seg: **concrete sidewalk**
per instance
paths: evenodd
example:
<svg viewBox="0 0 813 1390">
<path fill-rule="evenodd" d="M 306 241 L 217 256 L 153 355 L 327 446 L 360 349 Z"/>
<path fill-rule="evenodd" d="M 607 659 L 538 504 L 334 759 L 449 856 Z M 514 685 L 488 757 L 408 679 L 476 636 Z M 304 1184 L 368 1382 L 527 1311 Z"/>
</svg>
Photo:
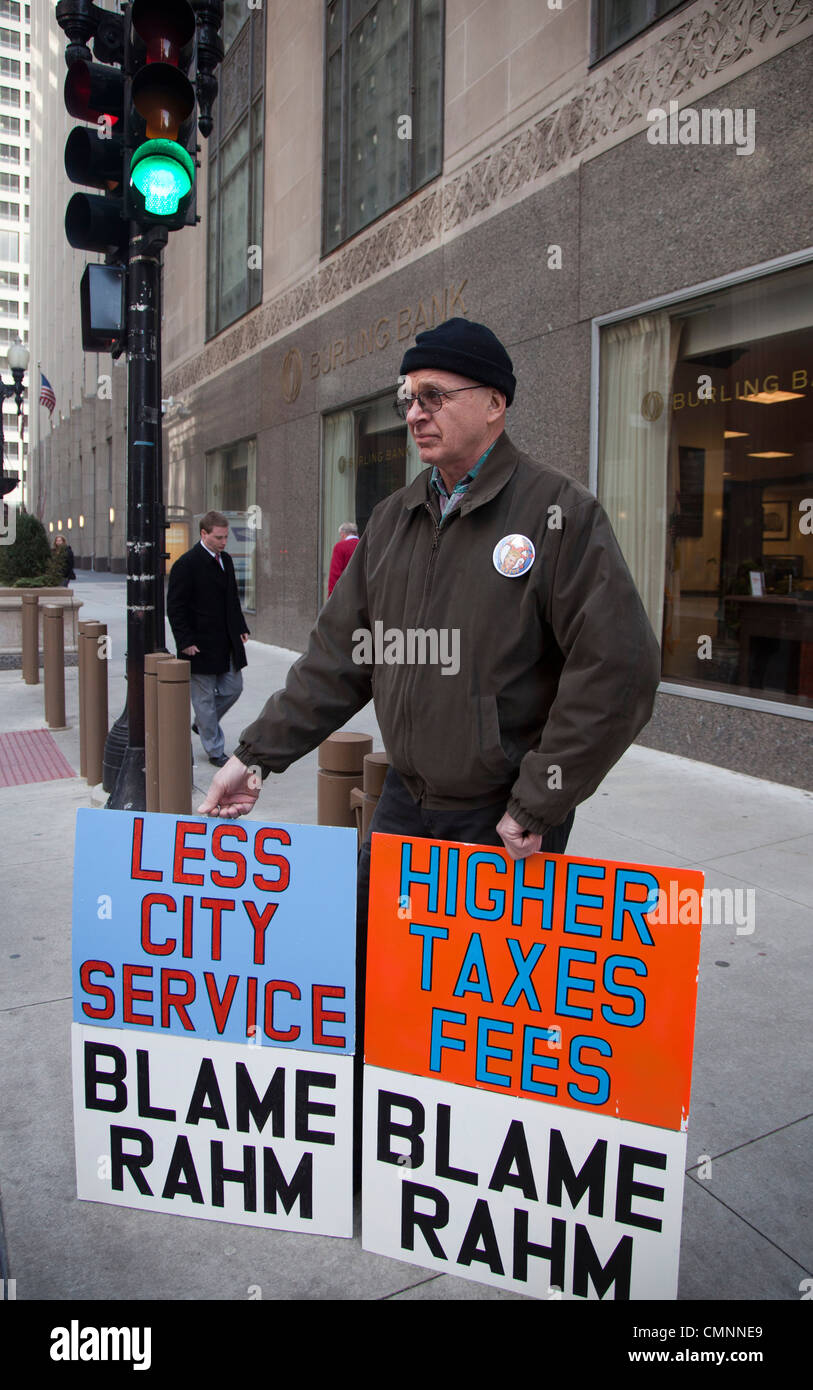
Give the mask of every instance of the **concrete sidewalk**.
<svg viewBox="0 0 813 1390">
<path fill-rule="evenodd" d="M 742 924 L 704 925 L 685 1189 L 679 1297 L 688 1300 L 799 1300 L 802 1281 L 813 1273 L 813 1229 L 809 1176 L 813 1129 L 809 1086 L 810 984 L 813 974 L 813 794 L 638 747 L 632 748 L 578 813 L 567 853 L 642 863 L 699 868 L 709 889 L 742 889 Z M 0 986 L 0 1193 L 9 1264 L 19 1299 L 245 1300 L 252 1285 L 272 1300 L 492 1300 L 522 1297 L 361 1251 L 358 1216 L 353 1241 L 198 1221 L 76 1201 L 70 1065 L 70 933 L 73 838 L 76 809 L 89 804 L 89 789 L 79 776 L 0 790 L 0 864 L 4 884 L 0 943 L 4 965 Z M 110 721 L 124 706 L 124 580 L 80 575 L 74 588 L 84 604 L 80 617 L 106 621 L 111 638 Z M 306 824 L 316 821 L 316 752 L 264 785 L 256 816 Z M 228 751 L 269 694 L 281 684 L 294 654 L 250 642 L 244 695 L 224 721 Z M 0 732 L 43 728 L 42 686 L 25 686 L 18 670 L 0 672 Z M 54 739 L 78 775 L 77 671 L 66 671 L 67 729 Z M 202 792 L 214 773 L 195 738 L 196 780 Z M 370 706 L 347 726 L 372 732 L 382 748 Z"/>
</svg>

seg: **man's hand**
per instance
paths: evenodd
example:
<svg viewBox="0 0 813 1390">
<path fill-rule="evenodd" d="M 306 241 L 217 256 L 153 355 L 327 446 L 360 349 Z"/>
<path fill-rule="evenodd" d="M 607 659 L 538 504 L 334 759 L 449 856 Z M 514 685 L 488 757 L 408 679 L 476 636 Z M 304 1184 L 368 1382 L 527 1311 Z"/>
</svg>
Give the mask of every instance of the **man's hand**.
<svg viewBox="0 0 813 1390">
<path fill-rule="evenodd" d="M 188 656 L 192 656 L 196 654 L 199 654 L 200 650 L 195 644 L 183 649 L 183 655 Z"/>
<path fill-rule="evenodd" d="M 233 755 L 214 776 L 205 800 L 198 808 L 198 813 L 221 818 L 233 818 L 250 813 L 257 801 L 261 787 L 261 777 L 256 768 L 248 767 Z"/>
<path fill-rule="evenodd" d="M 542 835 L 529 833 L 512 817 L 506 811 L 496 828 L 510 857 L 515 860 L 523 859 L 540 851 Z"/>
<path fill-rule="evenodd" d="M 247 633 L 242 633 L 241 635 L 243 643 L 245 644 L 249 639 L 249 634 Z"/>
</svg>

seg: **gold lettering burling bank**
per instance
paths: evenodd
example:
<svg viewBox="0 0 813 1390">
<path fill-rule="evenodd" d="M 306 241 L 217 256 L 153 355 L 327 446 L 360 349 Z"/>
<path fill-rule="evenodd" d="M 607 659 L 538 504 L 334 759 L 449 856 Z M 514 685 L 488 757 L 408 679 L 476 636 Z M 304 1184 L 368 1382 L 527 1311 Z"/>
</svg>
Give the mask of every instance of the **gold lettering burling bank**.
<svg viewBox="0 0 813 1390">
<path fill-rule="evenodd" d="M 790 387 L 780 387 L 777 375 L 769 374 L 764 377 L 761 384 L 759 379 L 739 381 L 734 383 L 734 396 L 726 394 L 725 387 L 721 385 L 717 395 L 717 387 L 711 386 L 706 394 L 697 393 L 694 399 L 692 392 L 677 392 L 672 395 L 672 412 L 677 411 L 687 407 L 710 404 L 730 403 L 736 400 L 752 400 L 760 398 L 787 399 L 801 396 L 808 387 L 808 369 L 801 368 L 791 371 Z"/>
<path fill-rule="evenodd" d="M 394 337 L 398 342 L 412 339 L 418 333 L 456 316 L 466 316 L 463 292 L 467 283 L 466 278 L 459 283 L 432 294 L 431 298 L 419 300 L 416 306 L 402 306 L 393 316 L 385 315 L 356 333 L 336 340 L 326 348 L 310 353 L 310 379 L 316 379 L 320 374 L 327 374 L 373 353 L 386 349 Z"/>
</svg>

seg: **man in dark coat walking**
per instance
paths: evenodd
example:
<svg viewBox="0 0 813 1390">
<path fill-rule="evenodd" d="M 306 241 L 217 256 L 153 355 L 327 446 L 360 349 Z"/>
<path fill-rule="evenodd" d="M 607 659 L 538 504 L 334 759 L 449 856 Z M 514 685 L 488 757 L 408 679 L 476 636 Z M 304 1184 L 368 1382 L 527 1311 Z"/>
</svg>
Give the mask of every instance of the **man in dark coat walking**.
<svg viewBox="0 0 813 1390">
<path fill-rule="evenodd" d="M 200 541 L 176 561 L 170 572 L 167 599 L 167 613 L 177 645 L 178 656 L 191 660 L 191 697 L 195 715 L 194 729 L 199 735 L 211 763 L 219 768 L 226 763 L 224 735 L 219 721 L 238 699 L 243 687 L 242 668 L 247 664 L 244 647 L 249 631 L 242 612 L 232 559 L 225 550 L 228 540 L 228 519 L 217 511 L 209 511 L 200 521 Z"/>
</svg>

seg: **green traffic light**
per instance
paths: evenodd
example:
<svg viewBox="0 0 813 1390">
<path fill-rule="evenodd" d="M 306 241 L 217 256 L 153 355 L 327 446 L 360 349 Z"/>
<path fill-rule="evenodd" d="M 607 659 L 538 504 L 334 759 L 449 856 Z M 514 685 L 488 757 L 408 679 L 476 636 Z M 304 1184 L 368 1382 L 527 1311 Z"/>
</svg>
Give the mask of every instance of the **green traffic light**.
<svg viewBox="0 0 813 1390">
<path fill-rule="evenodd" d="M 194 163 L 188 152 L 178 143 L 170 140 L 154 139 L 144 143 L 133 154 L 130 170 L 131 185 L 137 189 L 143 199 L 145 211 L 157 217 L 170 217 L 176 214 L 182 201 L 192 190 L 194 179 Z"/>
</svg>

